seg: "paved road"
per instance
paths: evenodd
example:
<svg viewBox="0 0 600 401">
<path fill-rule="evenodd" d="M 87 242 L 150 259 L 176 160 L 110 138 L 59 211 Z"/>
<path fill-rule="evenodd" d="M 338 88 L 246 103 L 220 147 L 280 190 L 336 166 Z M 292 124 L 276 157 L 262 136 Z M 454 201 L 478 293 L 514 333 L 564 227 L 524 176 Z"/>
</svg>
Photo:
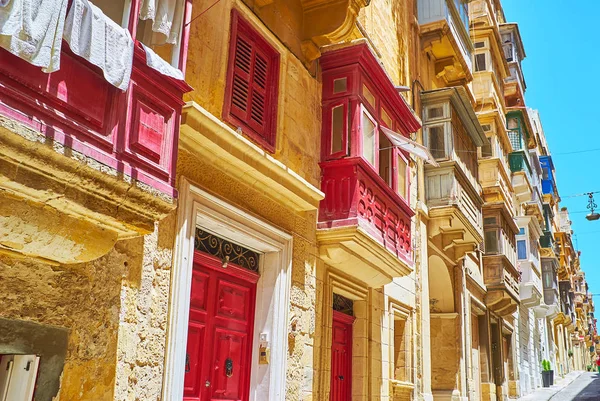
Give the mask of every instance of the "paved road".
<svg viewBox="0 0 600 401">
<path fill-rule="evenodd" d="M 551 397 L 549 401 L 600 401 L 600 375 L 597 373 L 584 372 L 569 385 L 562 390 Z"/>
</svg>

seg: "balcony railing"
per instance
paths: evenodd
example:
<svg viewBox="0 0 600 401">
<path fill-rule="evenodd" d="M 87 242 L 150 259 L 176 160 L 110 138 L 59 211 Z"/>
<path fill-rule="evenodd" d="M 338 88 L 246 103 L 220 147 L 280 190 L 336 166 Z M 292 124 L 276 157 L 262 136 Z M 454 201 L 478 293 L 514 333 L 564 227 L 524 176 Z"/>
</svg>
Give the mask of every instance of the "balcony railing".
<svg viewBox="0 0 600 401">
<path fill-rule="evenodd" d="M 322 173 L 322 190 L 325 194 L 325 199 L 320 203 L 318 227 L 322 229 L 352 226 L 357 226 L 366 231 L 369 235 L 399 258 L 412 265 L 411 224 L 411 218 L 414 214 L 405 200 L 392 190 L 382 178 L 360 157 L 354 157 L 321 163 Z"/>
</svg>

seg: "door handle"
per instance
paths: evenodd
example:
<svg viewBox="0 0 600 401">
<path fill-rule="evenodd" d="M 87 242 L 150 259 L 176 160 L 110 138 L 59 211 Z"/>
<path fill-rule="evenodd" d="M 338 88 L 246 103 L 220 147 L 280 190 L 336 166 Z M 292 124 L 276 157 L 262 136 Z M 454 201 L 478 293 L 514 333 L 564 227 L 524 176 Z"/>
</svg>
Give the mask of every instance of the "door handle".
<svg viewBox="0 0 600 401">
<path fill-rule="evenodd" d="M 339 375 L 338 378 L 340 380 L 344 380 L 344 376 L 343 375 Z"/>
<path fill-rule="evenodd" d="M 210 383 L 211 385 L 210 381 L 207 380 L 205 383 L 205 387 L 210 387 Z"/>
</svg>

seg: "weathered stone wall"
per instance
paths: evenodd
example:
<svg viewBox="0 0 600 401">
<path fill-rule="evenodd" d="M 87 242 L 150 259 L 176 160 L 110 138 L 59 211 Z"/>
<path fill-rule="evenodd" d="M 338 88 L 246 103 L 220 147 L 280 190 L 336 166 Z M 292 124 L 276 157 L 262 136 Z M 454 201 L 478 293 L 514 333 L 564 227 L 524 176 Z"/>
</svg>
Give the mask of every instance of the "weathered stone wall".
<svg viewBox="0 0 600 401">
<path fill-rule="evenodd" d="M 59 393 L 55 400 L 92 400 L 135 399 L 156 400 L 161 387 L 168 291 L 173 241 L 174 219 L 171 215 L 158 224 L 153 234 L 142 237 L 118 242 L 107 255 L 87 264 L 63 266 L 54 266 L 29 260 L 0 257 L 0 283 L 3 295 L 0 305 L 0 317 L 62 327 L 68 330 L 67 353 Z"/>
<path fill-rule="evenodd" d="M 321 116 L 321 84 L 310 74 L 299 60 L 271 33 L 272 27 L 266 28 L 256 16 L 246 14 L 247 7 L 241 1 L 229 0 L 219 2 L 206 14 L 191 24 L 186 80 L 194 89 L 186 98 L 197 103 L 221 120 L 225 96 L 225 86 L 229 54 L 231 9 L 236 7 L 281 54 L 276 151 L 273 156 L 314 185 L 319 186 L 320 170 L 318 164 L 320 160 Z M 195 2 L 194 7 L 202 10 L 212 2 Z M 281 15 L 277 22 L 283 26 L 292 15 Z"/>
</svg>

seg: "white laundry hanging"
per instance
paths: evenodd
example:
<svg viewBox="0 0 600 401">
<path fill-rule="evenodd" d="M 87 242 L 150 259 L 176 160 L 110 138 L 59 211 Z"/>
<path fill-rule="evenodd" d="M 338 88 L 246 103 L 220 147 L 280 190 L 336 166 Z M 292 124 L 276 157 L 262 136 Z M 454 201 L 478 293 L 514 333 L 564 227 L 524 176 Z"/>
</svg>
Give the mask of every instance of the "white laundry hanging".
<svg viewBox="0 0 600 401">
<path fill-rule="evenodd" d="M 167 43 L 175 45 L 178 41 L 182 26 L 184 1 L 182 0 L 142 0 L 139 19 L 144 20 L 152 20 L 152 30 L 155 34 L 152 37 L 151 45 L 158 45 Z"/>
<path fill-rule="evenodd" d="M 34 65 L 41 67 L 44 72 L 52 72 L 60 69 L 60 59 L 63 30 L 68 0 L 0 0 L 0 47 L 25 60 Z"/>
<path fill-rule="evenodd" d="M 156 70 L 162 74 L 179 80 L 183 80 L 184 78 L 182 71 L 174 67 L 157 54 L 150 48 L 143 44 L 142 45 L 146 54 L 146 62 L 148 66 Z"/>
<path fill-rule="evenodd" d="M 74 0 L 65 21 L 64 38 L 74 53 L 102 69 L 106 80 L 110 83 L 123 91 L 127 90 L 130 79 L 133 61 L 134 43 L 128 30 L 120 26 L 109 18 L 97 7 L 87 0 Z"/>
</svg>

